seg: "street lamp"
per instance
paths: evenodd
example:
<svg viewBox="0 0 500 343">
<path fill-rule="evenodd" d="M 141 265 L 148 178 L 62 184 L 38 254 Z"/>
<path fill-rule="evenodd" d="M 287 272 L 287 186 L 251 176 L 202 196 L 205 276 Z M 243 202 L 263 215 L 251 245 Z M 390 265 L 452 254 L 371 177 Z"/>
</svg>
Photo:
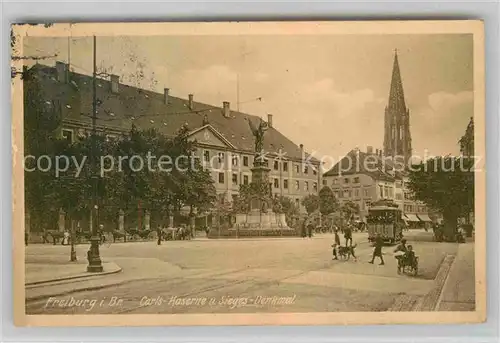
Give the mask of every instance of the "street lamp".
<svg viewBox="0 0 500 343">
<path fill-rule="evenodd" d="M 96 155 L 97 135 L 96 131 L 97 109 L 96 82 L 96 38 L 94 35 L 93 40 L 93 92 L 92 111 L 93 109 L 92 118 L 92 142 L 91 157 L 92 169 L 91 167 L 93 193 L 92 194 L 92 228 L 91 245 L 89 250 L 87 253 L 88 264 L 87 269 L 88 272 L 102 272 L 103 270 L 102 262 L 100 258 L 99 248 L 100 238 L 97 231 L 98 225 L 97 187 L 98 178 L 96 164 Z"/>
</svg>

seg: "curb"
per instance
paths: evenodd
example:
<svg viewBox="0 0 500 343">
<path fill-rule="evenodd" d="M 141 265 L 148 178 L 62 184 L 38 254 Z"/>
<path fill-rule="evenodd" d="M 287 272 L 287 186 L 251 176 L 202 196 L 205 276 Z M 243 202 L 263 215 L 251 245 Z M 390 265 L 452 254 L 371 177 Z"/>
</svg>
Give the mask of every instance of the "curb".
<svg viewBox="0 0 500 343">
<path fill-rule="evenodd" d="M 70 280 L 87 278 L 91 278 L 99 276 L 114 274 L 118 273 L 122 271 L 122 268 L 116 264 L 112 263 L 116 266 L 113 270 L 108 271 L 104 271 L 100 273 L 94 273 L 90 274 L 88 273 L 75 275 L 64 277 L 46 280 L 36 281 L 27 283 L 26 282 L 24 287 L 41 285 L 51 283 L 62 281 Z"/>
<path fill-rule="evenodd" d="M 428 294 L 425 295 L 421 300 L 415 307 L 412 311 L 435 311 L 439 299 L 443 291 L 445 283 L 448 278 L 451 268 L 456 258 L 456 255 L 447 255 L 444 259 L 436 276 L 435 281 L 435 285 Z"/>
</svg>

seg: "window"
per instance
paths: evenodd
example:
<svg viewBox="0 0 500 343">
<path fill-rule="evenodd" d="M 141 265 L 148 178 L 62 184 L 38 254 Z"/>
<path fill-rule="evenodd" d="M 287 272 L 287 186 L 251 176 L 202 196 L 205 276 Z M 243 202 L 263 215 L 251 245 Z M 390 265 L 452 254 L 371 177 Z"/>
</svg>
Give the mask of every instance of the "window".
<svg viewBox="0 0 500 343">
<path fill-rule="evenodd" d="M 308 166 L 306 166 L 308 165 L 304 166 L 304 174 L 308 174 Z"/>
<path fill-rule="evenodd" d="M 343 190 L 343 197 L 346 198 L 350 197 L 349 190 Z"/>
<path fill-rule="evenodd" d="M 219 183 L 224 184 L 224 173 L 219 173 L 219 178 L 218 176 L 219 182 Z"/>
<path fill-rule="evenodd" d="M 239 160 L 239 156 L 235 155 L 233 156 L 232 157 L 232 166 L 237 167 L 238 165 Z"/>
<path fill-rule="evenodd" d="M 295 204 L 297 208 L 300 208 L 300 201 L 297 197 L 295 200 Z"/>
<path fill-rule="evenodd" d="M 210 162 L 210 152 L 209 150 L 205 150 L 203 154 L 204 158 L 205 163 L 206 162 Z"/>
<path fill-rule="evenodd" d="M 233 185 L 237 185 L 238 183 L 238 179 L 237 181 L 238 177 L 237 179 L 237 174 L 232 174 L 232 181 Z"/>
<path fill-rule="evenodd" d="M 73 130 L 67 129 L 63 129 L 62 132 L 62 138 L 66 140 L 69 143 L 73 143 Z"/>
<path fill-rule="evenodd" d="M 344 178 L 344 184 L 348 184 L 349 182 L 349 178 Z"/>
<path fill-rule="evenodd" d="M 402 186 L 402 182 L 400 181 L 396 181 L 396 188 L 401 188 Z"/>
<path fill-rule="evenodd" d="M 243 178 L 243 184 L 247 185 L 248 183 L 249 185 L 249 179 L 248 175 L 244 175 Z"/>
<path fill-rule="evenodd" d="M 313 191 L 317 192 L 318 190 L 318 186 L 317 182 L 314 182 L 313 185 Z"/>
<path fill-rule="evenodd" d="M 380 198 L 384 198 L 384 190 L 382 185 L 379 185 Z"/>
<path fill-rule="evenodd" d="M 403 198 L 401 193 L 397 193 L 396 196 L 396 200 L 402 200 L 402 198 Z"/>
<path fill-rule="evenodd" d="M 323 186 L 327 186 L 327 180 L 323 180 L 322 182 Z"/>
<path fill-rule="evenodd" d="M 339 193 L 338 191 L 334 191 L 334 194 L 335 198 L 339 199 L 337 198 L 342 197 L 342 192 Z"/>
<path fill-rule="evenodd" d="M 337 185 L 338 183 L 338 179 L 336 178 L 334 179 L 333 179 L 332 183 L 333 185 Z"/>
<path fill-rule="evenodd" d="M 300 189 L 300 185 L 299 181 L 295 181 L 295 190 L 299 191 L 298 190 Z"/>
<path fill-rule="evenodd" d="M 309 185 L 308 181 L 305 181 L 304 184 L 304 191 L 309 191 Z"/>
<path fill-rule="evenodd" d="M 224 154 L 223 152 L 219 152 L 218 155 L 218 161 L 219 163 L 223 163 L 224 159 Z"/>
<path fill-rule="evenodd" d="M 284 188 L 284 189 L 288 189 L 288 180 L 285 179 L 284 182 L 284 186 L 283 184 Z"/>
<path fill-rule="evenodd" d="M 283 162 L 283 171 L 286 172 L 288 171 L 288 162 Z"/>
<path fill-rule="evenodd" d="M 359 197 L 359 189 L 355 189 L 355 197 Z"/>
<path fill-rule="evenodd" d="M 368 209 L 371 205 L 371 201 L 365 201 L 366 206 Z"/>
<path fill-rule="evenodd" d="M 295 171 L 298 175 L 300 172 L 300 166 L 297 164 L 293 165 L 295 166 Z"/>
<path fill-rule="evenodd" d="M 274 180 L 274 188 L 279 188 L 279 179 L 275 178 L 274 178 L 273 182 Z"/>
<path fill-rule="evenodd" d="M 359 177 L 355 177 L 353 182 L 355 183 L 359 183 L 360 181 Z"/>
<path fill-rule="evenodd" d="M 243 165 L 245 166 L 249 166 L 249 158 L 248 156 L 244 156 L 243 159 Z"/>
<path fill-rule="evenodd" d="M 313 167 L 312 171 L 313 169 L 313 175 L 317 175 L 317 171 L 316 168 Z"/>
<path fill-rule="evenodd" d="M 364 197 L 368 197 L 369 195 L 369 190 L 368 189 L 364 189 L 363 191 L 364 195 Z"/>
<path fill-rule="evenodd" d="M 279 170 L 279 162 L 278 161 L 274 161 L 274 167 L 273 165 L 274 169 L 275 170 Z"/>
</svg>

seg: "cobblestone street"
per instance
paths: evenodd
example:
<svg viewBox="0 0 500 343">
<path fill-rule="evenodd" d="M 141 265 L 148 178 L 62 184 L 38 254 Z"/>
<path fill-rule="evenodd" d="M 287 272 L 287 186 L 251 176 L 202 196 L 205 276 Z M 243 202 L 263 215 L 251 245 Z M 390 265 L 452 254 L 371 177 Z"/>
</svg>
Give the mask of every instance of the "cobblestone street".
<svg viewBox="0 0 500 343">
<path fill-rule="evenodd" d="M 307 239 L 300 238 L 231 240 L 202 240 L 167 242 L 158 247 L 154 242 L 118 243 L 100 247 L 103 262 L 117 264 L 122 270 L 117 273 L 87 278 L 65 280 L 26 286 L 27 314 L 104 313 L 177 313 L 278 312 L 337 311 L 385 311 L 434 310 L 457 251 L 457 244 L 430 243 L 430 234 L 422 232 L 408 234 L 420 258 L 419 276 L 398 275 L 395 260 L 392 255 L 393 246 L 384 248 L 386 265 L 369 264 L 372 250 L 363 232 L 355 234 L 357 261 L 332 261 L 330 245 L 333 237 L 327 234 Z M 32 245 L 27 247 L 27 280 L 36 279 L 37 270 L 52 263 L 56 269 L 62 269 L 69 255 L 69 247 L 46 245 Z M 78 245 L 76 251 L 83 271 L 87 245 Z"/>
</svg>

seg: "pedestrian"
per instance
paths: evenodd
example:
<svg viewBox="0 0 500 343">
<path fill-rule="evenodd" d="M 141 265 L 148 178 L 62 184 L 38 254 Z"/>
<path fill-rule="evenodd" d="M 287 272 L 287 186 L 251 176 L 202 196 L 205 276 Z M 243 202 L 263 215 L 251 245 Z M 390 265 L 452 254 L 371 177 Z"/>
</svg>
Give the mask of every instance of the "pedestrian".
<svg viewBox="0 0 500 343">
<path fill-rule="evenodd" d="M 400 243 L 396 248 L 394 251 L 395 255 L 394 255 L 398 262 L 398 273 L 400 273 L 403 267 L 403 260 L 407 257 L 406 254 L 408 250 L 406 244 L 407 240 L 403 238 Z"/>
<path fill-rule="evenodd" d="M 333 260 L 338 260 L 337 249 L 337 245 L 338 244 L 334 243 L 331 245 L 332 249 Z"/>
<path fill-rule="evenodd" d="M 106 238 L 104 234 L 104 226 L 105 225 L 101 224 L 100 223 L 98 231 L 98 235 L 100 239 L 100 244 L 103 244 L 106 240 Z"/>
<path fill-rule="evenodd" d="M 337 252 L 337 247 L 340 246 L 340 238 L 338 233 L 338 229 L 334 231 L 334 236 L 335 234 L 334 240 L 334 244 L 332 246 L 333 250 L 333 254 L 334 258 L 332 259 L 336 260 L 338 259 Z"/>
<path fill-rule="evenodd" d="M 64 231 L 63 235 L 63 239 L 62 240 L 61 245 L 68 245 L 69 243 L 69 237 L 70 235 L 68 231 Z"/>
<path fill-rule="evenodd" d="M 43 243 L 50 243 L 47 237 L 48 235 L 48 233 L 44 227 L 42 230 L 42 235 Z"/>
<path fill-rule="evenodd" d="M 156 230 L 157 236 L 157 245 L 161 245 L 162 237 L 162 230 L 161 225 L 158 225 Z"/>
<path fill-rule="evenodd" d="M 304 219 L 302 223 L 301 231 L 301 235 L 304 239 L 307 235 L 307 219 Z"/>
<path fill-rule="evenodd" d="M 374 262 L 375 257 L 379 257 L 381 262 L 380 265 L 384 265 L 385 264 L 383 259 L 382 252 L 383 240 L 379 233 L 377 233 L 375 239 L 375 247 L 373 251 L 372 259 L 369 263 L 373 264 Z"/>
<path fill-rule="evenodd" d="M 346 247 L 350 245 L 348 244 L 349 242 L 351 246 L 352 244 L 352 228 L 350 224 L 349 224 L 344 231 L 344 235 L 346 242 Z"/>
<path fill-rule="evenodd" d="M 309 223 L 308 227 L 307 225 L 308 233 L 308 237 L 311 238 L 312 238 L 312 233 L 314 228 L 312 224 L 313 223 Z"/>
</svg>

